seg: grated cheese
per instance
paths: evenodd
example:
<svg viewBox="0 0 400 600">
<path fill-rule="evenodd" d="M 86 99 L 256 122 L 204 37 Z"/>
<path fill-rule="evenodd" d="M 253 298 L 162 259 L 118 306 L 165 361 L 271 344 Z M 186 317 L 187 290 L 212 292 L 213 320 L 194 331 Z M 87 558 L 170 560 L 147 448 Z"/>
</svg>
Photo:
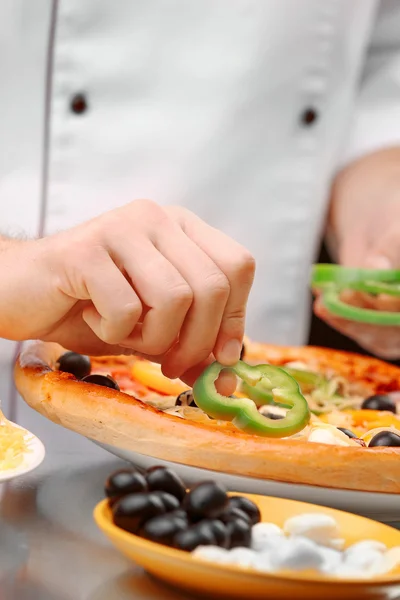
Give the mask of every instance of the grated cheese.
<svg viewBox="0 0 400 600">
<path fill-rule="evenodd" d="M 17 427 L 6 419 L 0 410 L 0 471 L 15 469 L 21 465 L 24 459 L 24 454 L 29 450 L 25 431 Z"/>
</svg>

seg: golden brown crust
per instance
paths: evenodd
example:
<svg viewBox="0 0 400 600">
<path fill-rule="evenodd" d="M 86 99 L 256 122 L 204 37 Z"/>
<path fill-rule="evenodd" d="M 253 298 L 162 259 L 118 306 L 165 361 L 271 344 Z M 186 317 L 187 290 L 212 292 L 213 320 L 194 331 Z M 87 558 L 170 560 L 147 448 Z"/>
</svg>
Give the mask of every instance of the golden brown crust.
<svg viewBox="0 0 400 600">
<path fill-rule="evenodd" d="M 79 382 L 71 375 L 53 370 L 56 360 L 64 350 L 56 344 L 34 342 L 20 356 L 15 367 L 15 382 L 20 393 L 30 406 L 54 422 L 94 440 L 161 459 L 233 474 L 280 481 L 346 489 L 392 493 L 400 493 L 400 456 L 395 448 L 368 449 L 355 447 L 339 447 L 298 441 L 269 439 L 249 435 L 227 428 L 195 423 L 163 413 L 126 394 L 107 388 Z M 272 363 L 284 351 L 289 360 L 299 360 L 299 355 L 336 363 L 335 367 L 349 360 L 353 370 L 356 366 L 366 373 L 369 364 L 384 379 L 400 382 L 400 369 L 376 360 L 315 348 L 285 349 L 259 344 L 250 344 L 247 348 L 247 357 L 268 357 Z"/>
</svg>

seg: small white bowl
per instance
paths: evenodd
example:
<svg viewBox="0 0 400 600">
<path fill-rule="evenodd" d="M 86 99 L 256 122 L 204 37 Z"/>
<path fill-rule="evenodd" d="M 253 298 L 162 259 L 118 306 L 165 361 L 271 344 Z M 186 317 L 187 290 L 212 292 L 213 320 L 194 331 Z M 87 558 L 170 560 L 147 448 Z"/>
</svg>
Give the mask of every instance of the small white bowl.
<svg viewBox="0 0 400 600">
<path fill-rule="evenodd" d="M 45 456 L 45 448 L 42 442 L 30 432 L 24 428 L 14 423 L 10 422 L 11 424 L 25 432 L 25 438 L 27 441 L 27 450 L 24 454 L 24 457 L 22 462 L 17 468 L 13 469 L 0 470 L 0 483 L 3 482 L 8 481 L 26 474 L 32 471 L 41 464 Z"/>
</svg>

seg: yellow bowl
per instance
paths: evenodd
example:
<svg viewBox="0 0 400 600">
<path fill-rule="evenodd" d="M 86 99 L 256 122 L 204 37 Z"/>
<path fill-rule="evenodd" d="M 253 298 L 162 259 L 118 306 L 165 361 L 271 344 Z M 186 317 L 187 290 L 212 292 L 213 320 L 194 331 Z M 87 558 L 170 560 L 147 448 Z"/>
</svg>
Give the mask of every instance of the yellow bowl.
<svg viewBox="0 0 400 600">
<path fill-rule="evenodd" d="M 353 600 L 395 598 L 395 591 L 400 596 L 400 569 L 368 580 L 339 579 L 325 576 L 314 571 L 263 573 L 237 567 L 210 563 L 194 557 L 189 553 L 170 548 L 141 538 L 123 530 L 113 524 L 111 511 L 106 499 L 98 504 L 94 511 L 94 518 L 98 526 L 120 551 L 151 574 L 171 585 L 193 592 L 234 599 L 258 600 L 279 599 L 335 600 L 348 598 Z M 291 500 L 246 494 L 239 494 L 251 499 L 259 506 L 263 521 L 277 523 L 281 528 L 287 518 L 304 513 L 319 512 L 333 516 L 336 520 L 347 546 L 364 539 L 371 539 L 382 542 L 389 548 L 400 545 L 400 532 L 393 528 L 365 518 L 341 511 L 315 505 Z"/>
</svg>

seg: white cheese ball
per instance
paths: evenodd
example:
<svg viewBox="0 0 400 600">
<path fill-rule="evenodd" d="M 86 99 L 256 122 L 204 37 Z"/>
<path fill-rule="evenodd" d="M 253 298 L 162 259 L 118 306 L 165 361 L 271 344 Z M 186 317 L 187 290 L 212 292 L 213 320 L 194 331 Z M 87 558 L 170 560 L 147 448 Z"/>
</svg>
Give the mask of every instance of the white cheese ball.
<svg viewBox="0 0 400 600">
<path fill-rule="evenodd" d="M 387 548 L 384 543 L 373 540 L 363 540 L 348 547 L 345 552 L 345 557 L 348 556 L 354 552 L 357 553 L 371 550 L 383 553 L 386 552 Z"/>
<path fill-rule="evenodd" d="M 285 538 L 282 529 L 273 523 L 259 523 L 253 526 L 251 534 L 251 548 L 256 551 L 261 551 L 276 547 L 285 540 Z"/>
<path fill-rule="evenodd" d="M 284 531 L 287 535 L 294 536 L 301 536 L 306 537 L 321 545 L 337 548 L 341 548 L 341 543 L 340 534 L 336 520 L 332 516 L 321 513 L 310 513 L 296 516 L 288 519 L 284 525 Z"/>
<path fill-rule="evenodd" d="M 336 571 L 342 564 L 343 560 L 343 556 L 342 552 L 326 547 L 320 546 L 320 551 L 322 555 L 323 561 L 320 570 L 327 575 L 334 575 Z"/>
<path fill-rule="evenodd" d="M 261 552 L 257 553 L 253 562 L 252 567 L 260 572 L 268 573 L 274 570 L 271 564 L 271 555 L 269 551 L 265 552 Z"/>
<path fill-rule="evenodd" d="M 350 569 L 361 570 L 367 574 L 372 575 L 387 572 L 389 566 L 385 554 L 381 552 L 382 551 L 367 547 L 357 551 L 346 552 L 344 555 L 344 566 Z"/>
<path fill-rule="evenodd" d="M 238 547 L 231 550 L 227 552 L 227 564 L 233 565 L 237 565 L 241 567 L 247 568 L 252 566 L 254 562 L 257 555 L 254 551 L 248 548 L 244 547 Z"/>
<path fill-rule="evenodd" d="M 215 546 L 198 546 L 192 553 L 195 557 L 215 563 L 222 564 L 226 564 L 229 559 L 229 552 L 221 547 Z"/>
<path fill-rule="evenodd" d="M 385 555 L 388 565 L 388 570 L 390 571 L 394 569 L 400 565 L 400 546 L 397 546 L 390 549 L 389 548 L 385 554 Z"/>
<path fill-rule="evenodd" d="M 293 570 L 318 569 L 323 563 L 323 556 L 321 550 L 317 544 L 306 538 L 296 537 L 289 540 L 274 551 L 270 552 L 271 567 L 275 569 L 289 569 Z"/>
</svg>

